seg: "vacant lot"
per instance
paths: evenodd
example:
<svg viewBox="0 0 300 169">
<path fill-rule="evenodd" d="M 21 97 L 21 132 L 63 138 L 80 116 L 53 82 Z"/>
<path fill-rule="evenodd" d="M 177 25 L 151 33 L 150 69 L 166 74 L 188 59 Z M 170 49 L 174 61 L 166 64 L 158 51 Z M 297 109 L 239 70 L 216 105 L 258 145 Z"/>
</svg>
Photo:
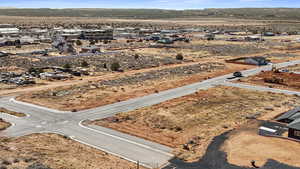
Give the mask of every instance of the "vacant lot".
<svg viewBox="0 0 300 169">
<path fill-rule="evenodd" d="M 197 64 L 185 66 L 181 66 L 138 73 L 127 76 L 123 76 L 118 78 L 87 83 L 80 85 L 66 87 L 62 87 L 51 90 L 34 92 L 23 95 L 18 98 L 20 100 L 53 108 L 63 110 L 71 110 L 75 109 L 80 110 L 95 107 L 126 100 L 137 97 L 142 96 L 161 91 L 205 80 L 205 79 L 230 73 L 250 67 L 248 66 L 231 64 L 227 67 L 220 63 L 209 62 L 211 63 Z"/>
<path fill-rule="evenodd" d="M 14 54 L 19 53 L 24 53 L 36 51 L 43 50 L 49 48 L 47 49 L 51 48 L 51 44 L 42 43 L 40 44 L 26 45 L 22 45 L 22 47 L 21 48 L 17 48 L 14 46 L 8 46 L 0 47 L 0 51 L 3 51 Z"/>
<path fill-rule="evenodd" d="M 285 68 L 288 70 L 292 72 L 300 72 L 300 65 L 299 64 Z"/>
<path fill-rule="evenodd" d="M 10 125 L 11 124 L 7 122 L 0 118 L 0 131 L 5 129 L 9 127 Z"/>
<path fill-rule="evenodd" d="M 0 166 L 11 168 L 25 168 L 30 165 L 38 163 L 44 164 L 44 165 L 54 169 L 88 169 L 103 168 L 107 169 L 111 168 L 116 169 L 126 169 L 135 168 L 135 164 L 131 163 L 127 161 L 92 148 L 76 142 L 65 138 L 61 136 L 53 134 L 34 134 L 32 135 L 26 136 L 18 138 L 9 139 L 3 138 L 0 141 Z"/>
<path fill-rule="evenodd" d="M 300 163 L 298 157 L 294 155 L 300 153 L 299 143 L 292 141 L 277 138 L 265 137 L 257 135 L 257 130 L 258 126 L 251 126 L 238 131 L 233 133 L 230 137 L 225 143 L 223 147 L 224 152 L 227 152 L 228 158 L 229 163 L 241 166 L 246 166 L 251 167 L 251 161 L 254 160 L 256 161 L 256 165 L 262 166 L 266 163 L 268 159 L 272 159 L 291 166 L 300 167 Z"/>
<path fill-rule="evenodd" d="M 205 91 L 200 91 L 194 94 L 169 101 L 156 105 L 117 115 L 115 117 L 92 122 L 95 124 L 111 128 L 140 137 L 176 148 L 175 152 L 178 157 L 188 161 L 194 161 L 203 155 L 212 138 L 224 132 L 237 127 L 246 122 L 251 118 L 263 116 L 269 113 L 278 114 L 287 110 L 292 107 L 289 103 L 299 103 L 297 97 L 278 94 L 274 94 L 263 92 L 258 92 L 235 88 L 219 86 L 219 87 L 209 89 Z"/>
<path fill-rule="evenodd" d="M 134 52 L 140 55 L 153 55 L 161 58 L 170 57 L 174 57 L 179 53 L 183 54 L 185 59 L 196 61 L 206 61 L 219 59 L 217 60 L 223 60 L 228 59 L 228 57 L 240 56 L 252 54 L 256 54 L 266 52 L 266 48 L 259 46 L 255 43 L 239 42 L 231 42 L 220 40 L 210 41 L 193 39 L 190 43 L 178 42 L 174 43 L 174 48 L 148 48 L 136 49 Z"/>
<path fill-rule="evenodd" d="M 285 89 L 300 90 L 300 74 L 291 73 L 287 72 L 267 71 L 265 72 L 261 72 L 260 74 L 243 79 L 241 79 L 241 82 L 244 82 L 259 85 L 267 86 L 272 87 Z"/>
</svg>

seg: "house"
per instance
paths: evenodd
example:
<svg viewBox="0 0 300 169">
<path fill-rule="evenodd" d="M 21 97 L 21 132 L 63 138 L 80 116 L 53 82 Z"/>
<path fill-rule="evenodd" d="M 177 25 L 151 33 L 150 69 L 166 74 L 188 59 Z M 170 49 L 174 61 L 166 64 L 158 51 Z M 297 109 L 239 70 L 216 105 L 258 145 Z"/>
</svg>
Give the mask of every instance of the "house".
<svg viewBox="0 0 300 169">
<path fill-rule="evenodd" d="M 215 38 L 215 34 L 209 33 L 207 34 L 205 34 L 204 37 L 205 40 L 214 40 Z"/>
<path fill-rule="evenodd" d="M 42 79 L 49 80 L 56 79 L 54 80 L 59 80 L 66 79 L 70 77 L 69 75 L 58 72 L 47 72 L 43 73 L 40 73 L 41 80 Z"/>
<path fill-rule="evenodd" d="M 300 141 L 300 118 L 297 119 L 288 125 L 289 130 L 288 133 L 288 137 L 296 139 L 299 139 Z"/>
<path fill-rule="evenodd" d="M 140 28 L 138 31 L 139 38 L 140 37 L 145 37 L 150 35 L 155 32 L 153 31 L 155 30 L 150 29 Z"/>
<path fill-rule="evenodd" d="M 11 28 L 15 26 L 11 24 L 0 24 L 0 28 Z"/>
<path fill-rule="evenodd" d="M 113 29 L 90 29 L 86 30 L 83 30 L 82 32 L 82 36 L 80 36 L 84 39 L 89 40 L 113 40 L 114 36 Z"/>
<path fill-rule="evenodd" d="M 172 44 L 175 42 L 170 38 L 162 38 L 162 39 L 157 41 L 157 43 L 168 44 Z"/>
<path fill-rule="evenodd" d="M 37 42 L 37 39 L 27 36 L 24 36 L 20 38 L 20 43 L 23 45 L 33 44 Z"/>
<path fill-rule="evenodd" d="M 276 35 L 272 32 L 266 32 L 265 31 L 264 36 L 274 36 Z"/>
<path fill-rule="evenodd" d="M 47 29 L 43 29 L 35 28 L 34 29 L 30 29 L 29 32 L 31 36 L 35 36 L 39 38 L 40 36 L 47 37 L 49 36 L 49 31 Z"/>
<path fill-rule="evenodd" d="M 245 36 L 245 41 L 261 41 L 262 40 L 260 36 L 247 36 L 246 38 Z"/>
<path fill-rule="evenodd" d="M 268 60 L 264 57 L 257 56 L 253 57 L 243 57 L 227 60 L 225 61 L 228 63 L 235 63 L 240 64 L 255 65 L 259 66 L 268 65 L 270 62 L 270 60 Z"/>
<path fill-rule="evenodd" d="M 78 29 L 63 29 L 61 30 L 57 30 L 57 33 L 66 40 L 70 40 L 79 39 L 82 33 L 82 30 Z"/>
<path fill-rule="evenodd" d="M 101 51 L 100 47 L 96 46 L 86 46 L 81 48 L 81 53 L 100 53 Z"/>
<path fill-rule="evenodd" d="M 300 140 L 300 107 L 297 107 L 294 109 L 286 112 L 280 116 L 275 119 L 280 122 L 287 123 L 288 133 L 288 137 L 295 139 L 296 139 Z"/>
<path fill-rule="evenodd" d="M 9 55 L 5 52 L 0 51 L 0 57 L 5 57 Z"/>
<path fill-rule="evenodd" d="M 20 30 L 17 28 L 0 28 L 0 37 L 14 37 L 19 35 L 20 34 Z"/>
<path fill-rule="evenodd" d="M 22 44 L 21 43 L 19 39 L 11 38 L 0 38 L 0 46 L 14 46 Z"/>
<path fill-rule="evenodd" d="M 120 33 L 117 35 L 115 35 L 119 38 L 124 39 L 136 39 L 137 38 L 137 34 L 135 33 L 129 33 L 123 32 L 125 33 Z"/>
<path fill-rule="evenodd" d="M 271 62 L 264 57 L 262 57 L 256 56 L 258 57 L 253 57 L 245 58 L 244 62 L 247 64 L 262 66 L 263 65 L 267 65 Z"/>
</svg>

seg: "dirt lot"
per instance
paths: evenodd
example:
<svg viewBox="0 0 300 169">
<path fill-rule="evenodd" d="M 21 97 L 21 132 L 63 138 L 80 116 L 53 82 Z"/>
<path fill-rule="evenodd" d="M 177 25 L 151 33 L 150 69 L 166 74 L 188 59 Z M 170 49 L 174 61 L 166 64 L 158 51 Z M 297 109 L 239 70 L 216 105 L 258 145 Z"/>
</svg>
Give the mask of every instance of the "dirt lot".
<svg viewBox="0 0 300 169">
<path fill-rule="evenodd" d="M 3 137 L 0 142 L 0 166 L 5 166 L 10 169 L 15 168 L 24 169 L 28 166 L 36 163 L 40 163 L 51 168 L 56 169 L 88 169 L 103 168 L 107 169 L 111 168 L 116 169 L 132 169 L 136 167 L 135 164 L 131 163 L 127 161 L 92 148 L 76 142 L 72 140 L 67 139 L 61 136 L 53 134 L 35 134 L 18 138 L 7 139 Z"/>
<path fill-rule="evenodd" d="M 26 45 L 22 45 L 22 47 L 21 48 L 17 48 L 14 46 L 8 46 L 0 47 L 0 51 L 3 51 L 14 54 L 19 53 L 23 53 L 32 52 L 36 50 L 43 50 L 49 48 L 51 48 L 51 44 L 42 43 L 40 44 Z"/>
<path fill-rule="evenodd" d="M 220 40 L 211 41 L 194 39 L 190 43 L 176 42 L 173 46 L 176 48 L 147 48 L 137 49 L 133 51 L 140 55 L 154 55 L 162 58 L 167 57 L 175 57 L 179 53 L 183 54 L 185 59 L 196 61 L 207 61 L 213 59 L 223 60 L 228 59 L 228 57 L 244 55 L 255 54 L 266 52 L 266 48 L 259 46 L 255 43 L 235 42 L 231 42 Z"/>
<path fill-rule="evenodd" d="M 286 72 L 267 71 L 265 72 L 261 72 L 260 74 L 246 78 L 241 79 L 240 82 L 247 83 L 249 83 L 259 85 L 272 87 L 276 88 L 293 90 L 300 91 L 300 74 L 298 74 Z"/>
<path fill-rule="evenodd" d="M 104 126 L 163 144 L 170 146 L 175 148 L 175 154 L 180 158 L 189 161 L 194 161 L 201 157 L 205 151 L 212 138 L 224 132 L 237 127 L 248 121 L 247 119 L 267 115 L 268 113 L 277 114 L 284 112 L 291 108 L 291 105 L 286 103 L 299 103 L 298 97 L 278 94 L 273 94 L 262 92 L 258 92 L 228 87 L 219 86 L 205 91 L 199 91 L 198 93 L 169 101 L 156 105 L 117 115 L 117 116 L 103 120 L 91 122 L 94 124 Z"/>
<path fill-rule="evenodd" d="M 294 155 L 300 153 L 299 143 L 292 141 L 284 139 L 265 137 L 257 135 L 257 126 L 250 126 L 235 133 L 233 133 L 223 146 L 223 150 L 227 153 L 229 163 L 237 165 L 242 166 L 252 167 L 250 161 L 255 160 L 257 166 L 262 166 L 266 163 L 268 159 L 272 159 L 291 166 L 300 167 L 300 163 L 298 157 Z"/>
<path fill-rule="evenodd" d="M 300 72 L 300 65 L 299 64 L 285 68 L 291 72 Z"/>
<path fill-rule="evenodd" d="M 0 112 L 2 113 L 6 113 L 14 116 L 21 117 L 25 117 L 26 115 L 26 114 L 18 112 L 11 111 L 4 108 L 0 107 Z"/>
<path fill-rule="evenodd" d="M 221 64 L 217 63 L 204 63 L 202 64 L 198 64 L 186 66 L 182 66 L 164 69 L 154 70 L 121 77 L 114 79 L 87 83 L 70 87 L 61 87 L 51 90 L 28 93 L 17 98 L 20 100 L 44 106 L 62 110 L 71 110 L 75 109 L 80 110 L 100 106 L 141 96 L 189 84 L 207 79 L 209 77 L 214 77 L 230 73 L 250 67 L 250 66 L 231 64 L 225 67 Z"/>
<path fill-rule="evenodd" d="M 10 125 L 11 124 L 7 122 L 0 118 L 0 131 L 5 129 L 9 127 Z"/>
</svg>

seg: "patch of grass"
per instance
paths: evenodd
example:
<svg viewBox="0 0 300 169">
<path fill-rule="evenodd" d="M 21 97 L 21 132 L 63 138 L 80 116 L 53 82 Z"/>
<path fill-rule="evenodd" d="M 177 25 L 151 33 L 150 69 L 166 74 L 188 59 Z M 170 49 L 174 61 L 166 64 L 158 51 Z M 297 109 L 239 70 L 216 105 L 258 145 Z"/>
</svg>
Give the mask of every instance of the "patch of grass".
<svg viewBox="0 0 300 169">
<path fill-rule="evenodd" d="M 10 126 L 11 124 L 7 122 L 0 118 L 0 131 L 3 130 L 4 130 Z"/>
<path fill-rule="evenodd" d="M 25 117 L 26 115 L 26 114 L 18 112 L 11 111 L 4 108 L 0 107 L 0 112 L 8 114 L 19 117 Z"/>
</svg>

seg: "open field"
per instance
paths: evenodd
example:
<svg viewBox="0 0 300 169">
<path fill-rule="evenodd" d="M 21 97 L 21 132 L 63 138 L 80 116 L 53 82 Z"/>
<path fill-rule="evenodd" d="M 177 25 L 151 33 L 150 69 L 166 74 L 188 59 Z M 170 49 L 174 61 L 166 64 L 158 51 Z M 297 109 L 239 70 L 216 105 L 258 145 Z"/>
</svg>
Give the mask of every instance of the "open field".
<svg viewBox="0 0 300 169">
<path fill-rule="evenodd" d="M 184 66 L 172 67 L 164 69 L 160 69 L 146 72 L 133 74 L 128 76 L 123 76 L 116 78 L 95 82 L 87 83 L 80 85 L 68 87 L 61 87 L 46 91 L 34 92 L 22 95 L 16 99 L 52 108 L 63 110 L 81 110 L 126 100 L 137 97 L 185 85 L 204 80 L 210 78 L 230 73 L 247 68 L 252 66 L 231 64 L 225 67 L 224 64 L 211 62 L 207 63 Z"/>
<path fill-rule="evenodd" d="M 133 52 L 140 55 L 153 55 L 161 58 L 168 57 L 175 57 L 179 53 L 183 54 L 185 59 L 195 61 L 221 60 L 225 60 L 231 57 L 250 55 L 263 53 L 267 51 L 267 47 L 262 45 L 258 46 L 256 43 L 238 42 L 230 42 L 222 40 L 209 41 L 203 40 L 198 40 L 196 39 L 188 43 L 179 42 L 174 44 L 174 48 L 147 48 L 137 49 Z"/>
<path fill-rule="evenodd" d="M 257 134 L 257 130 L 258 126 L 257 123 L 252 123 L 252 124 L 245 126 L 238 130 L 232 133 L 230 137 L 224 144 L 222 150 L 228 154 L 227 158 L 230 164 L 234 164 L 239 166 L 243 166 L 252 167 L 251 162 L 253 160 L 255 160 L 257 166 L 262 166 L 270 159 L 275 160 L 280 162 L 291 166 L 300 167 L 299 159 L 294 154 L 300 154 L 299 142 L 292 141 L 285 139 L 266 137 L 260 136 Z"/>
<path fill-rule="evenodd" d="M 87 146 L 66 138 L 62 136 L 54 134 L 32 134 L 32 135 L 15 138 L 8 139 L 3 137 L 0 142 L 0 157 L 1 167 L 14 168 L 25 168 L 32 165 L 34 166 L 38 164 L 42 165 L 47 166 L 53 169 L 60 169 L 64 168 L 73 169 L 89 169 L 102 168 L 127 169 L 131 169 L 136 168 L 136 165 L 125 160 L 103 152 Z"/>
<path fill-rule="evenodd" d="M 280 19 L 295 20 L 299 19 L 299 10 L 296 8 L 230 8 L 226 9 L 222 8 L 218 9 L 213 8 L 193 10 L 175 10 L 153 9 L 114 9 L 92 8 L 88 9 L 84 8 L 80 9 L 81 8 L 74 9 L 70 8 L 64 9 L 52 9 L 48 8 L 42 9 L 24 9 L 13 8 L 9 9 L 0 9 L 0 15 L 17 16 L 51 16 L 84 17 L 91 17 L 130 18 L 141 18 L 145 19 L 166 18 L 194 18 L 200 17 L 213 18 L 217 17 L 226 18 L 244 18 L 267 19 Z"/>
<path fill-rule="evenodd" d="M 104 126 L 153 141 L 170 146 L 175 148 L 175 153 L 178 157 L 187 161 L 194 161 L 201 157 L 205 151 L 212 138 L 224 132 L 232 129 L 238 127 L 248 121 L 248 119 L 262 117 L 268 114 L 278 114 L 291 108 L 291 103 L 299 103 L 298 97 L 261 92 L 251 91 L 228 87 L 218 87 L 209 89 L 205 91 L 200 91 L 195 94 L 172 100 L 156 105 L 117 115 L 114 117 L 92 122 L 94 124 Z"/>
<path fill-rule="evenodd" d="M 9 53 L 15 54 L 17 53 L 21 53 L 32 52 L 32 51 L 44 49 L 51 48 L 51 44 L 41 43 L 43 44 L 35 44 L 29 45 L 25 45 L 20 48 L 16 48 L 15 46 L 6 46 L 0 47 L 0 51 L 5 51 Z"/>
</svg>

